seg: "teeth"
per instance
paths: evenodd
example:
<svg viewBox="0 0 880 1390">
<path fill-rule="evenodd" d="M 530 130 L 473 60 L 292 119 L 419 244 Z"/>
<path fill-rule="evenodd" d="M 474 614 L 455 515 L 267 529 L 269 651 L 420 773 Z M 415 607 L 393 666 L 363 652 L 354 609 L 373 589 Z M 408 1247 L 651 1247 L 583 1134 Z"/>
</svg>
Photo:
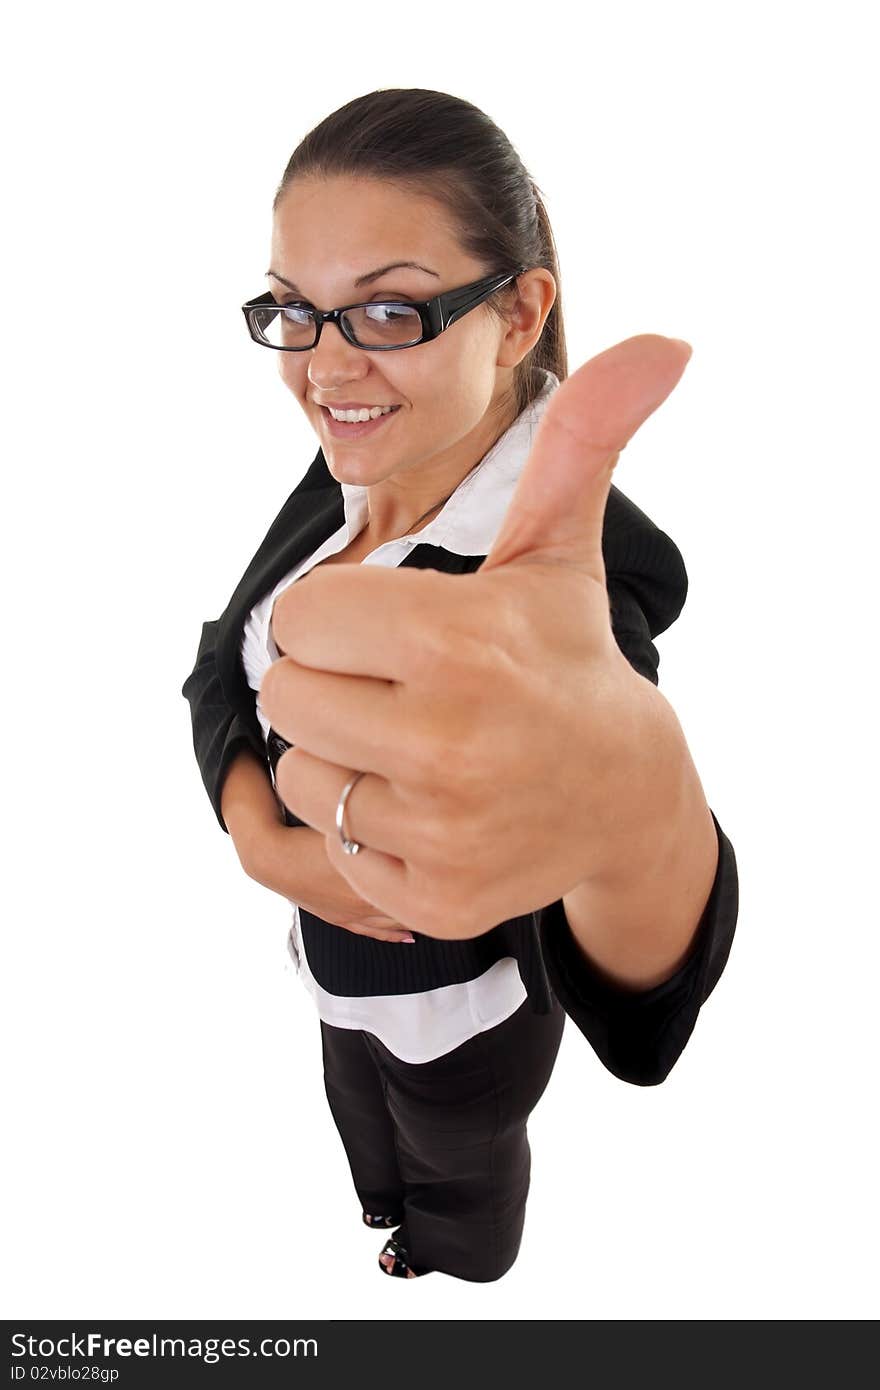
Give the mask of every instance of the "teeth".
<svg viewBox="0 0 880 1390">
<path fill-rule="evenodd" d="M 338 411 L 331 407 L 329 409 L 332 416 L 335 420 L 353 423 L 358 422 L 364 422 L 371 419 L 375 419 L 384 414 L 390 413 L 395 407 L 391 406 L 375 406 L 369 409 L 365 407 L 357 410 Z"/>
</svg>

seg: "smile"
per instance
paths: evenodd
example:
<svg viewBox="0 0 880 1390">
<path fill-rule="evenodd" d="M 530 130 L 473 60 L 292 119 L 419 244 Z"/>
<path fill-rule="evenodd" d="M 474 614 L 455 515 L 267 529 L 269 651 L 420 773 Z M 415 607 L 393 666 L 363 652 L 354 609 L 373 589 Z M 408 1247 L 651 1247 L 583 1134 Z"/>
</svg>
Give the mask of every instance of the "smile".
<svg viewBox="0 0 880 1390">
<path fill-rule="evenodd" d="M 328 407 L 320 407 L 328 431 L 331 437 L 349 440 L 359 439 L 373 433 L 384 426 L 385 422 L 398 412 L 400 407 L 374 407 L 375 414 L 363 410 L 359 412 L 342 412 L 343 416 L 355 415 L 359 417 L 352 420 L 346 418 L 336 419 Z"/>
</svg>

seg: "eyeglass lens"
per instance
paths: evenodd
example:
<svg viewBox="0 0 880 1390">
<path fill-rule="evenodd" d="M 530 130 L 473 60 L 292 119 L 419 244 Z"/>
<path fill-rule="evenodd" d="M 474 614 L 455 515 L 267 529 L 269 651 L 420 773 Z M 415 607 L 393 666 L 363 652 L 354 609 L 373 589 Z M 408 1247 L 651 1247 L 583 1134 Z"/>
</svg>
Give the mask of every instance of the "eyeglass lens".
<svg viewBox="0 0 880 1390">
<path fill-rule="evenodd" d="M 375 302 L 349 310 L 342 316 L 349 332 L 360 346 L 401 346 L 415 344 L 422 338 L 422 322 L 417 310 L 401 303 Z M 253 315 L 254 326 L 264 339 L 274 347 L 291 349 L 311 347 L 315 342 L 317 326 L 309 311 L 301 306 L 290 305 L 277 307 L 269 306 L 258 308 Z"/>
</svg>

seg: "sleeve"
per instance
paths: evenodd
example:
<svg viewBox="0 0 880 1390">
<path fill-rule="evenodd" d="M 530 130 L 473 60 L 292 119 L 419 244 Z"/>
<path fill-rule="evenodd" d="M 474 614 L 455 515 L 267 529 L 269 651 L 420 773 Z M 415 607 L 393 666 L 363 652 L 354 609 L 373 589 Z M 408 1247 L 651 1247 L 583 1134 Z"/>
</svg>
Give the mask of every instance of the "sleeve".
<svg viewBox="0 0 880 1390">
<path fill-rule="evenodd" d="M 181 692 L 190 705 L 194 751 L 204 785 L 221 828 L 228 833 L 220 808 L 222 788 L 228 768 L 242 747 L 250 746 L 261 760 L 266 761 L 266 748 L 256 716 L 248 721 L 235 711 L 226 698 L 222 689 L 214 658 L 214 639 L 219 620 L 204 622 L 194 668 L 183 684 Z"/>
<path fill-rule="evenodd" d="M 719 843 L 719 859 L 715 879 L 689 958 L 676 974 L 648 991 L 628 991 L 614 986 L 593 972 L 583 957 L 567 921 L 561 899 L 538 913 L 538 927 L 544 964 L 555 996 L 608 1070 L 620 1079 L 642 1087 L 662 1083 L 683 1051 L 694 1028 L 700 1009 L 720 978 L 731 949 L 738 912 L 738 876 L 734 849 L 712 812 Z"/>
<path fill-rule="evenodd" d="M 215 641 L 219 623 L 220 619 L 203 622 L 195 665 L 181 687 L 181 693 L 190 704 L 193 746 L 201 777 L 221 829 L 228 833 L 220 808 L 220 799 L 227 770 L 242 747 L 250 746 L 264 763 L 268 755 L 253 700 L 253 709 L 242 715 L 227 700 L 221 684 L 215 661 Z M 335 485 L 320 449 L 308 470 L 283 505 L 245 571 L 244 579 L 278 541 L 289 525 L 304 494 Z"/>
<path fill-rule="evenodd" d="M 676 974 L 650 990 L 637 991 L 614 985 L 588 965 L 571 930 L 560 899 L 539 911 L 536 917 L 542 955 L 550 984 L 560 1004 L 589 1042 L 605 1068 L 620 1079 L 642 1087 L 663 1083 L 681 1054 L 695 1026 L 699 1011 L 719 980 L 730 953 L 738 914 L 738 872 L 734 848 L 711 810 L 720 849 L 714 882 L 688 958 Z M 665 533 L 651 523 L 633 536 L 618 538 L 605 557 L 611 622 L 619 646 L 635 670 L 658 686 L 659 657 L 652 638 L 667 628 L 681 612 L 687 593 L 687 575 L 679 550 Z"/>
</svg>

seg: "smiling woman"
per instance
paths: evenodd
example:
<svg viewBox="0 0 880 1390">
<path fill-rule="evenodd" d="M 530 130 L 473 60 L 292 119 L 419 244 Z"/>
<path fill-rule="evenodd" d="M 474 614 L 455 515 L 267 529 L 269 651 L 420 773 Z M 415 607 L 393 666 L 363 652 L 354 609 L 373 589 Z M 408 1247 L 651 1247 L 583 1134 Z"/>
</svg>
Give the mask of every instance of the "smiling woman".
<svg viewBox="0 0 880 1390">
<path fill-rule="evenodd" d="M 379 1259 L 384 1273 L 411 1278 L 434 1270 L 479 1283 L 502 1277 L 520 1250 L 530 1175 L 527 1121 L 548 1084 L 568 1015 L 612 1074 L 638 1086 L 661 1083 L 677 1060 L 728 957 L 738 910 L 734 850 L 706 802 L 675 716 L 658 691 L 656 637 L 675 621 L 687 596 L 687 574 L 676 544 L 609 481 L 621 448 L 685 370 L 688 346 L 649 334 L 617 346 L 568 377 L 555 245 L 541 195 L 508 139 L 478 107 L 442 92 L 390 88 L 354 99 L 308 133 L 291 156 L 273 203 L 269 292 L 242 306 L 253 341 L 275 352 L 280 376 L 320 441 L 315 459 L 277 515 L 219 620 L 204 625 L 194 668 L 184 683 L 200 772 L 220 826 L 231 834 L 247 874 L 291 903 L 290 951 L 319 1012 L 326 1092 L 367 1225 L 399 1227 Z"/>
</svg>

